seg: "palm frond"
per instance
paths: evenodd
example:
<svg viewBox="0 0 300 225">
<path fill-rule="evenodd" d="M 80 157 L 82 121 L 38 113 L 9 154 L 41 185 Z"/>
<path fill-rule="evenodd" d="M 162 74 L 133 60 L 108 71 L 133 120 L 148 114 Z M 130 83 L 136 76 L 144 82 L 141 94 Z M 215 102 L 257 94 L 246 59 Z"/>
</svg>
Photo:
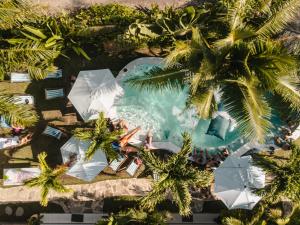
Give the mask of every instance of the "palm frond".
<svg viewBox="0 0 300 225">
<path fill-rule="evenodd" d="M 140 155 L 143 160 L 143 161 L 148 168 L 152 171 L 159 173 L 159 174 L 163 172 L 164 168 L 164 165 L 159 158 L 154 155 L 153 153 L 146 151 L 143 148 L 139 150 L 140 154 Z"/>
<path fill-rule="evenodd" d="M 203 87 L 205 88 L 199 88 L 195 94 L 190 96 L 189 98 L 189 102 L 194 106 L 196 107 L 197 111 L 198 114 L 200 118 L 206 119 L 212 116 L 213 112 L 215 112 L 217 109 L 216 100 L 215 102 L 214 94 L 214 90 L 213 88 L 209 88 Z"/>
<path fill-rule="evenodd" d="M 161 90 L 167 88 L 179 88 L 183 85 L 184 81 L 187 76 L 189 72 L 187 69 L 183 69 L 176 65 L 172 67 L 162 68 L 156 67 L 152 68 L 149 72 L 145 73 L 144 76 L 138 76 L 131 78 L 126 81 L 129 85 L 135 88 L 153 90 L 151 89 L 157 90 Z"/>
<path fill-rule="evenodd" d="M 48 165 L 46 161 L 47 153 L 45 152 L 43 152 L 39 154 L 38 155 L 39 166 L 42 172 L 46 172 L 51 170 L 51 169 Z"/>
<path fill-rule="evenodd" d="M 229 81 L 228 80 L 229 84 L 223 86 L 223 95 L 222 97 L 224 101 L 225 107 L 232 116 L 237 120 L 238 126 L 241 132 L 247 139 L 251 140 L 255 140 L 260 142 L 264 142 L 265 136 L 272 126 L 271 121 L 270 123 L 271 110 L 268 104 L 261 93 L 257 89 L 255 84 L 248 81 L 236 80 L 234 81 Z"/>
<path fill-rule="evenodd" d="M 184 41 L 181 41 L 179 40 L 174 43 L 174 47 L 172 50 L 165 59 L 165 63 L 167 67 L 173 66 L 183 61 L 187 61 L 187 60 L 191 55 L 193 51 L 193 50 L 190 44 Z"/>
<path fill-rule="evenodd" d="M 0 97 L 0 113 L 5 119 L 9 123 L 13 125 L 15 125 L 23 127 L 28 127 L 34 125 L 37 121 L 38 120 L 36 112 L 27 105 L 20 104 L 16 104 L 13 102 L 15 102 L 14 98 L 7 95 L 1 94 Z"/>
<path fill-rule="evenodd" d="M 92 129 L 88 128 L 76 128 L 73 133 L 74 133 L 74 137 L 80 140 L 91 140 L 93 138 L 93 134 L 94 134 Z"/>
<path fill-rule="evenodd" d="M 45 186 L 43 186 L 41 190 L 41 199 L 40 204 L 45 207 L 46 206 L 48 205 L 48 200 L 47 195 L 48 197 L 49 189 Z"/>
<path fill-rule="evenodd" d="M 95 153 L 98 149 L 98 147 L 99 147 L 97 142 L 96 141 L 92 141 L 87 150 L 85 154 L 85 158 L 86 160 L 90 160 L 94 155 Z"/>
<path fill-rule="evenodd" d="M 282 3 L 277 4 L 273 4 L 275 5 L 272 9 L 271 7 L 272 12 L 273 12 L 271 16 L 256 32 L 257 35 L 264 37 L 269 37 L 283 31 L 283 29 L 299 15 L 300 4 L 299 0 L 288 0 L 286 1 L 282 1 Z"/>
<path fill-rule="evenodd" d="M 36 8 L 31 6 L 28 1 L 20 0 L 4 0 L 0 2 L 0 29 L 8 29 L 12 28 L 16 26 L 20 26 L 21 25 L 23 21 L 30 21 L 36 18 L 37 18 L 38 12 L 40 11 L 33 9 Z"/>
<path fill-rule="evenodd" d="M 292 79 L 288 77 L 284 77 L 280 79 L 279 78 L 277 85 L 275 89 L 275 92 L 281 97 L 283 101 L 289 103 L 290 108 L 295 111 L 300 112 L 300 100 L 299 83 L 294 82 L 298 80 L 298 79 L 294 77 L 294 79 Z"/>
<path fill-rule="evenodd" d="M 192 199 L 187 185 L 183 183 L 175 182 L 173 187 L 171 188 L 173 200 L 175 201 L 179 208 L 179 214 L 185 216 L 187 216 L 191 214 L 190 204 L 191 204 Z"/>
<path fill-rule="evenodd" d="M 1 58 L 0 63 L 0 69 L 7 72 L 14 71 L 29 71 L 33 79 L 43 79 L 45 75 L 50 71 L 52 71 L 56 69 L 53 64 L 55 59 L 60 55 L 60 51 L 55 49 L 49 49 L 45 48 L 44 44 L 39 42 L 29 41 L 27 40 L 23 42 L 13 46 L 9 48 L 0 49 L 0 54 Z"/>
</svg>

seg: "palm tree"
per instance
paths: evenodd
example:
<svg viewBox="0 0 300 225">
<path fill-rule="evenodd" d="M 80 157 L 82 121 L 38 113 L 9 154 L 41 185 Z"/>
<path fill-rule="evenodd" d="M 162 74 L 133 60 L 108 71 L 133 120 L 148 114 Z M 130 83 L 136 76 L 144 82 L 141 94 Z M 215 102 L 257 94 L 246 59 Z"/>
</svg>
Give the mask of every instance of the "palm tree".
<svg viewBox="0 0 300 225">
<path fill-rule="evenodd" d="M 153 212 L 151 213 L 139 210 L 134 209 L 130 209 L 127 211 L 120 212 L 117 214 L 112 214 L 108 219 L 104 219 L 98 222 L 97 225 L 166 225 L 166 213 L 162 212 Z"/>
<path fill-rule="evenodd" d="M 20 104 L 14 104 L 15 100 L 11 97 L 7 95 L 3 94 L 0 94 L 0 115 L 4 117 L 4 118 L 8 123 L 13 125 L 16 126 L 27 127 L 31 126 L 37 122 L 37 117 L 36 112 L 26 105 Z"/>
<path fill-rule="evenodd" d="M 60 166 L 54 169 L 50 168 L 47 163 L 45 159 L 46 159 L 47 155 L 44 151 L 38 155 L 39 166 L 41 171 L 41 172 L 39 176 L 25 181 L 25 185 L 29 187 L 34 187 L 36 186 L 41 188 L 41 199 L 40 203 L 43 207 L 48 205 L 48 201 L 47 196 L 49 192 L 51 189 L 57 192 L 63 193 L 71 191 L 71 190 L 63 186 L 63 185 L 59 179 L 66 171 L 66 167 Z"/>
<path fill-rule="evenodd" d="M 91 145 L 90 143 L 88 150 L 86 152 L 86 158 L 87 160 L 91 159 L 97 150 L 101 150 L 105 153 L 108 158 L 112 160 L 118 158 L 118 154 L 114 148 L 112 147 L 112 143 L 119 140 L 119 138 L 122 133 L 122 131 L 118 131 L 118 130 L 110 132 L 108 128 L 107 120 L 105 119 L 104 114 L 105 113 L 101 112 L 98 119 L 93 121 L 93 127 L 91 128 L 76 128 L 74 132 L 74 135 L 77 139 L 85 141 L 91 141 Z"/>
<path fill-rule="evenodd" d="M 41 12 L 26 1 L 20 0 L 6 0 L 0 2 L 0 22 L 1 20 L 0 31 L 0 79 L 3 80 L 7 73 L 15 71 L 28 71 L 32 78 L 37 79 L 41 79 L 45 77 L 47 73 L 55 71 L 54 60 L 60 55 L 60 45 L 56 44 L 52 44 L 56 41 L 55 37 L 48 38 L 39 30 L 25 24 L 27 23 L 36 22 L 40 15 L 35 12 Z"/>
<path fill-rule="evenodd" d="M 261 167 L 272 177 L 272 180 L 265 188 L 258 191 L 258 194 L 263 195 L 264 199 L 271 202 L 279 200 L 283 198 L 287 198 L 294 202 L 299 202 L 300 198 L 300 173 L 299 169 L 300 163 L 300 148 L 296 146 L 292 146 L 291 154 L 289 159 L 284 160 L 273 159 L 269 156 L 260 154 L 255 156 L 255 163 Z"/>
<path fill-rule="evenodd" d="M 162 161 L 152 153 L 141 150 L 142 157 L 145 164 L 153 172 L 158 174 L 159 178 L 158 180 L 154 182 L 153 188 L 146 196 L 141 199 L 141 206 L 145 209 L 150 211 L 154 209 L 156 205 L 166 199 L 170 193 L 174 202 L 178 205 L 179 209 L 179 213 L 182 215 L 186 215 L 190 214 L 191 195 L 188 189 L 192 186 L 205 187 L 210 185 L 212 180 L 212 174 L 207 171 L 200 171 L 193 167 L 188 165 L 188 156 L 192 149 L 192 143 L 190 135 L 184 132 L 183 137 L 183 145 L 181 151 L 177 154 L 172 155 L 166 163 Z"/>
<path fill-rule="evenodd" d="M 224 104 L 226 110 L 237 120 L 241 133 L 250 140 L 257 140 L 263 142 L 265 135 L 272 126 L 270 120 L 272 107 L 277 107 L 269 99 L 276 98 L 276 102 L 282 104 L 287 103 L 291 109 L 300 112 L 300 96 L 297 86 L 299 80 L 296 75 L 297 67 L 297 60 L 288 52 L 280 41 L 274 38 L 299 13 L 300 1 L 296 0 L 278 1 L 233 0 L 222 6 L 227 15 L 220 14 L 215 20 L 223 21 L 223 33 L 211 34 L 216 32 L 213 27 L 206 28 L 205 24 L 192 28 L 192 34 L 190 40 L 176 40 L 172 50 L 165 59 L 166 68 L 155 68 L 144 76 L 132 78 L 127 82 L 138 88 L 161 89 L 171 87 L 180 88 L 189 84 L 190 90 L 190 96 L 188 103 L 196 107 L 201 118 L 208 118 L 216 109 L 216 100 L 213 96 L 215 92 L 221 92 L 221 100 Z"/>
</svg>

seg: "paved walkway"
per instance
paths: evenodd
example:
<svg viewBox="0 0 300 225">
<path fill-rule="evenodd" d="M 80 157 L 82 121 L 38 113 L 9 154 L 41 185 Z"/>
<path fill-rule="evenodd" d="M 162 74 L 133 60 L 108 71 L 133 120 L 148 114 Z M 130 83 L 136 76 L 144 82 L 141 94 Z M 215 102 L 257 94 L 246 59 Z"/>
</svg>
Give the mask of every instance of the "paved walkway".
<svg viewBox="0 0 300 225">
<path fill-rule="evenodd" d="M 122 179 L 102 181 L 95 183 L 90 184 L 72 185 L 66 185 L 74 191 L 72 192 L 63 194 L 52 192 L 49 193 L 49 201 L 61 198 L 75 199 L 80 201 L 101 200 L 106 197 L 131 195 L 132 196 L 140 196 L 151 190 L 151 180 L 147 179 L 139 179 L 134 178 L 130 179 Z M 0 188 L 0 203 L 27 202 L 40 201 L 40 188 L 29 188 L 25 186 L 17 186 L 19 187 L 4 188 Z"/>
<path fill-rule="evenodd" d="M 100 4 L 117 3 L 126 5 L 131 6 L 138 6 L 138 5 L 150 7 L 153 4 L 157 4 L 161 7 L 170 6 L 178 6 L 182 5 L 188 1 L 186 0 L 35 0 L 34 2 L 42 5 L 49 6 L 49 9 L 55 11 L 65 9 L 71 9 L 81 7 L 86 7 L 96 3 Z"/>
</svg>

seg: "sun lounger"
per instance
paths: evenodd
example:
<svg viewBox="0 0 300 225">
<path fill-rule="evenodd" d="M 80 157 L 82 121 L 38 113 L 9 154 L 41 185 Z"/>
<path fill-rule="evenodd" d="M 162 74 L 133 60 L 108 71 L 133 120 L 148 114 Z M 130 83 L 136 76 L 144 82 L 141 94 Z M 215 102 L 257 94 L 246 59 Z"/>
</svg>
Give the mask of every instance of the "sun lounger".
<svg viewBox="0 0 300 225">
<path fill-rule="evenodd" d="M 34 97 L 31 95 L 18 95 L 20 96 L 15 96 L 13 97 L 15 102 L 15 104 L 28 104 L 33 105 L 34 103 Z"/>
<path fill-rule="evenodd" d="M 59 69 L 55 72 L 50 73 L 44 78 L 47 79 L 57 79 L 62 77 L 62 71 L 63 70 Z"/>
<path fill-rule="evenodd" d="M 0 138 L 0 149 L 10 148 L 11 147 L 15 147 L 19 145 L 20 140 L 18 136 L 14 136 L 16 137 L 4 138 Z"/>
<path fill-rule="evenodd" d="M 61 98 L 64 97 L 64 92 L 63 88 L 58 88 L 60 89 L 45 89 L 45 98 L 48 100 L 57 98 Z"/>
<path fill-rule="evenodd" d="M 3 184 L 4 186 L 15 185 L 21 185 L 27 180 L 36 177 L 40 174 L 40 169 L 38 168 L 11 168 L 7 169 L 4 169 L 3 172 Z"/>
<path fill-rule="evenodd" d="M 119 155 L 119 158 L 112 161 L 109 165 L 109 166 L 113 171 L 117 172 L 127 159 L 125 156 Z"/>
<path fill-rule="evenodd" d="M 53 137 L 59 140 L 60 139 L 62 135 L 62 131 L 59 130 L 55 128 L 48 126 L 47 126 L 43 132 L 42 134 Z"/>
<path fill-rule="evenodd" d="M 130 176 L 134 176 L 138 169 L 141 165 L 141 160 L 137 158 L 133 160 L 127 168 L 126 171 Z"/>
<path fill-rule="evenodd" d="M 31 81 L 30 77 L 28 73 L 17 73 L 13 72 L 13 74 L 12 72 L 10 76 L 11 82 L 11 83 L 22 82 L 29 82 Z"/>
<path fill-rule="evenodd" d="M 11 128 L 10 124 L 8 123 L 6 119 L 2 116 L 0 116 L 0 127 L 3 128 Z"/>
</svg>

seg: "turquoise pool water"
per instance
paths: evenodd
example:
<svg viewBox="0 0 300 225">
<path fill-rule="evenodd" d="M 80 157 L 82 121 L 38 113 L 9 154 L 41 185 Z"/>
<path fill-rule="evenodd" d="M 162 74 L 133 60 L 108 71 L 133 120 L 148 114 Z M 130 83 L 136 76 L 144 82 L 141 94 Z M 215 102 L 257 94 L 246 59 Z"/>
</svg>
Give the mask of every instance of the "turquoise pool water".
<svg viewBox="0 0 300 225">
<path fill-rule="evenodd" d="M 175 144 L 180 146 L 182 142 L 181 133 L 185 131 L 192 132 L 193 141 L 195 146 L 202 147 L 215 147 L 227 145 L 239 137 L 238 131 L 228 132 L 224 141 L 214 136 L 208 135 L 205 134 L 209 126 L 210 120 L 199 120 L 194 110 L 187 110 L 185 105 L 188 94 L 188 90 L 187 88 L 181 91 L 172 89 L 168 89 L 161 91 L 138 90 L 130 86 L 126 83 L 124 81 L 133 76 L 142 76 L 154 66 L 152 65 L 141 65 L 128 72 L 121 82 L 124 89 L 124 96 L 116 102 L 118 116 L 125 119 L 134 126 L 141 126 L 144 131 L 152 129 L 154 135 L 154 139 L 160 141 L 165 141 L 169 140 Z"/>
</svg>

